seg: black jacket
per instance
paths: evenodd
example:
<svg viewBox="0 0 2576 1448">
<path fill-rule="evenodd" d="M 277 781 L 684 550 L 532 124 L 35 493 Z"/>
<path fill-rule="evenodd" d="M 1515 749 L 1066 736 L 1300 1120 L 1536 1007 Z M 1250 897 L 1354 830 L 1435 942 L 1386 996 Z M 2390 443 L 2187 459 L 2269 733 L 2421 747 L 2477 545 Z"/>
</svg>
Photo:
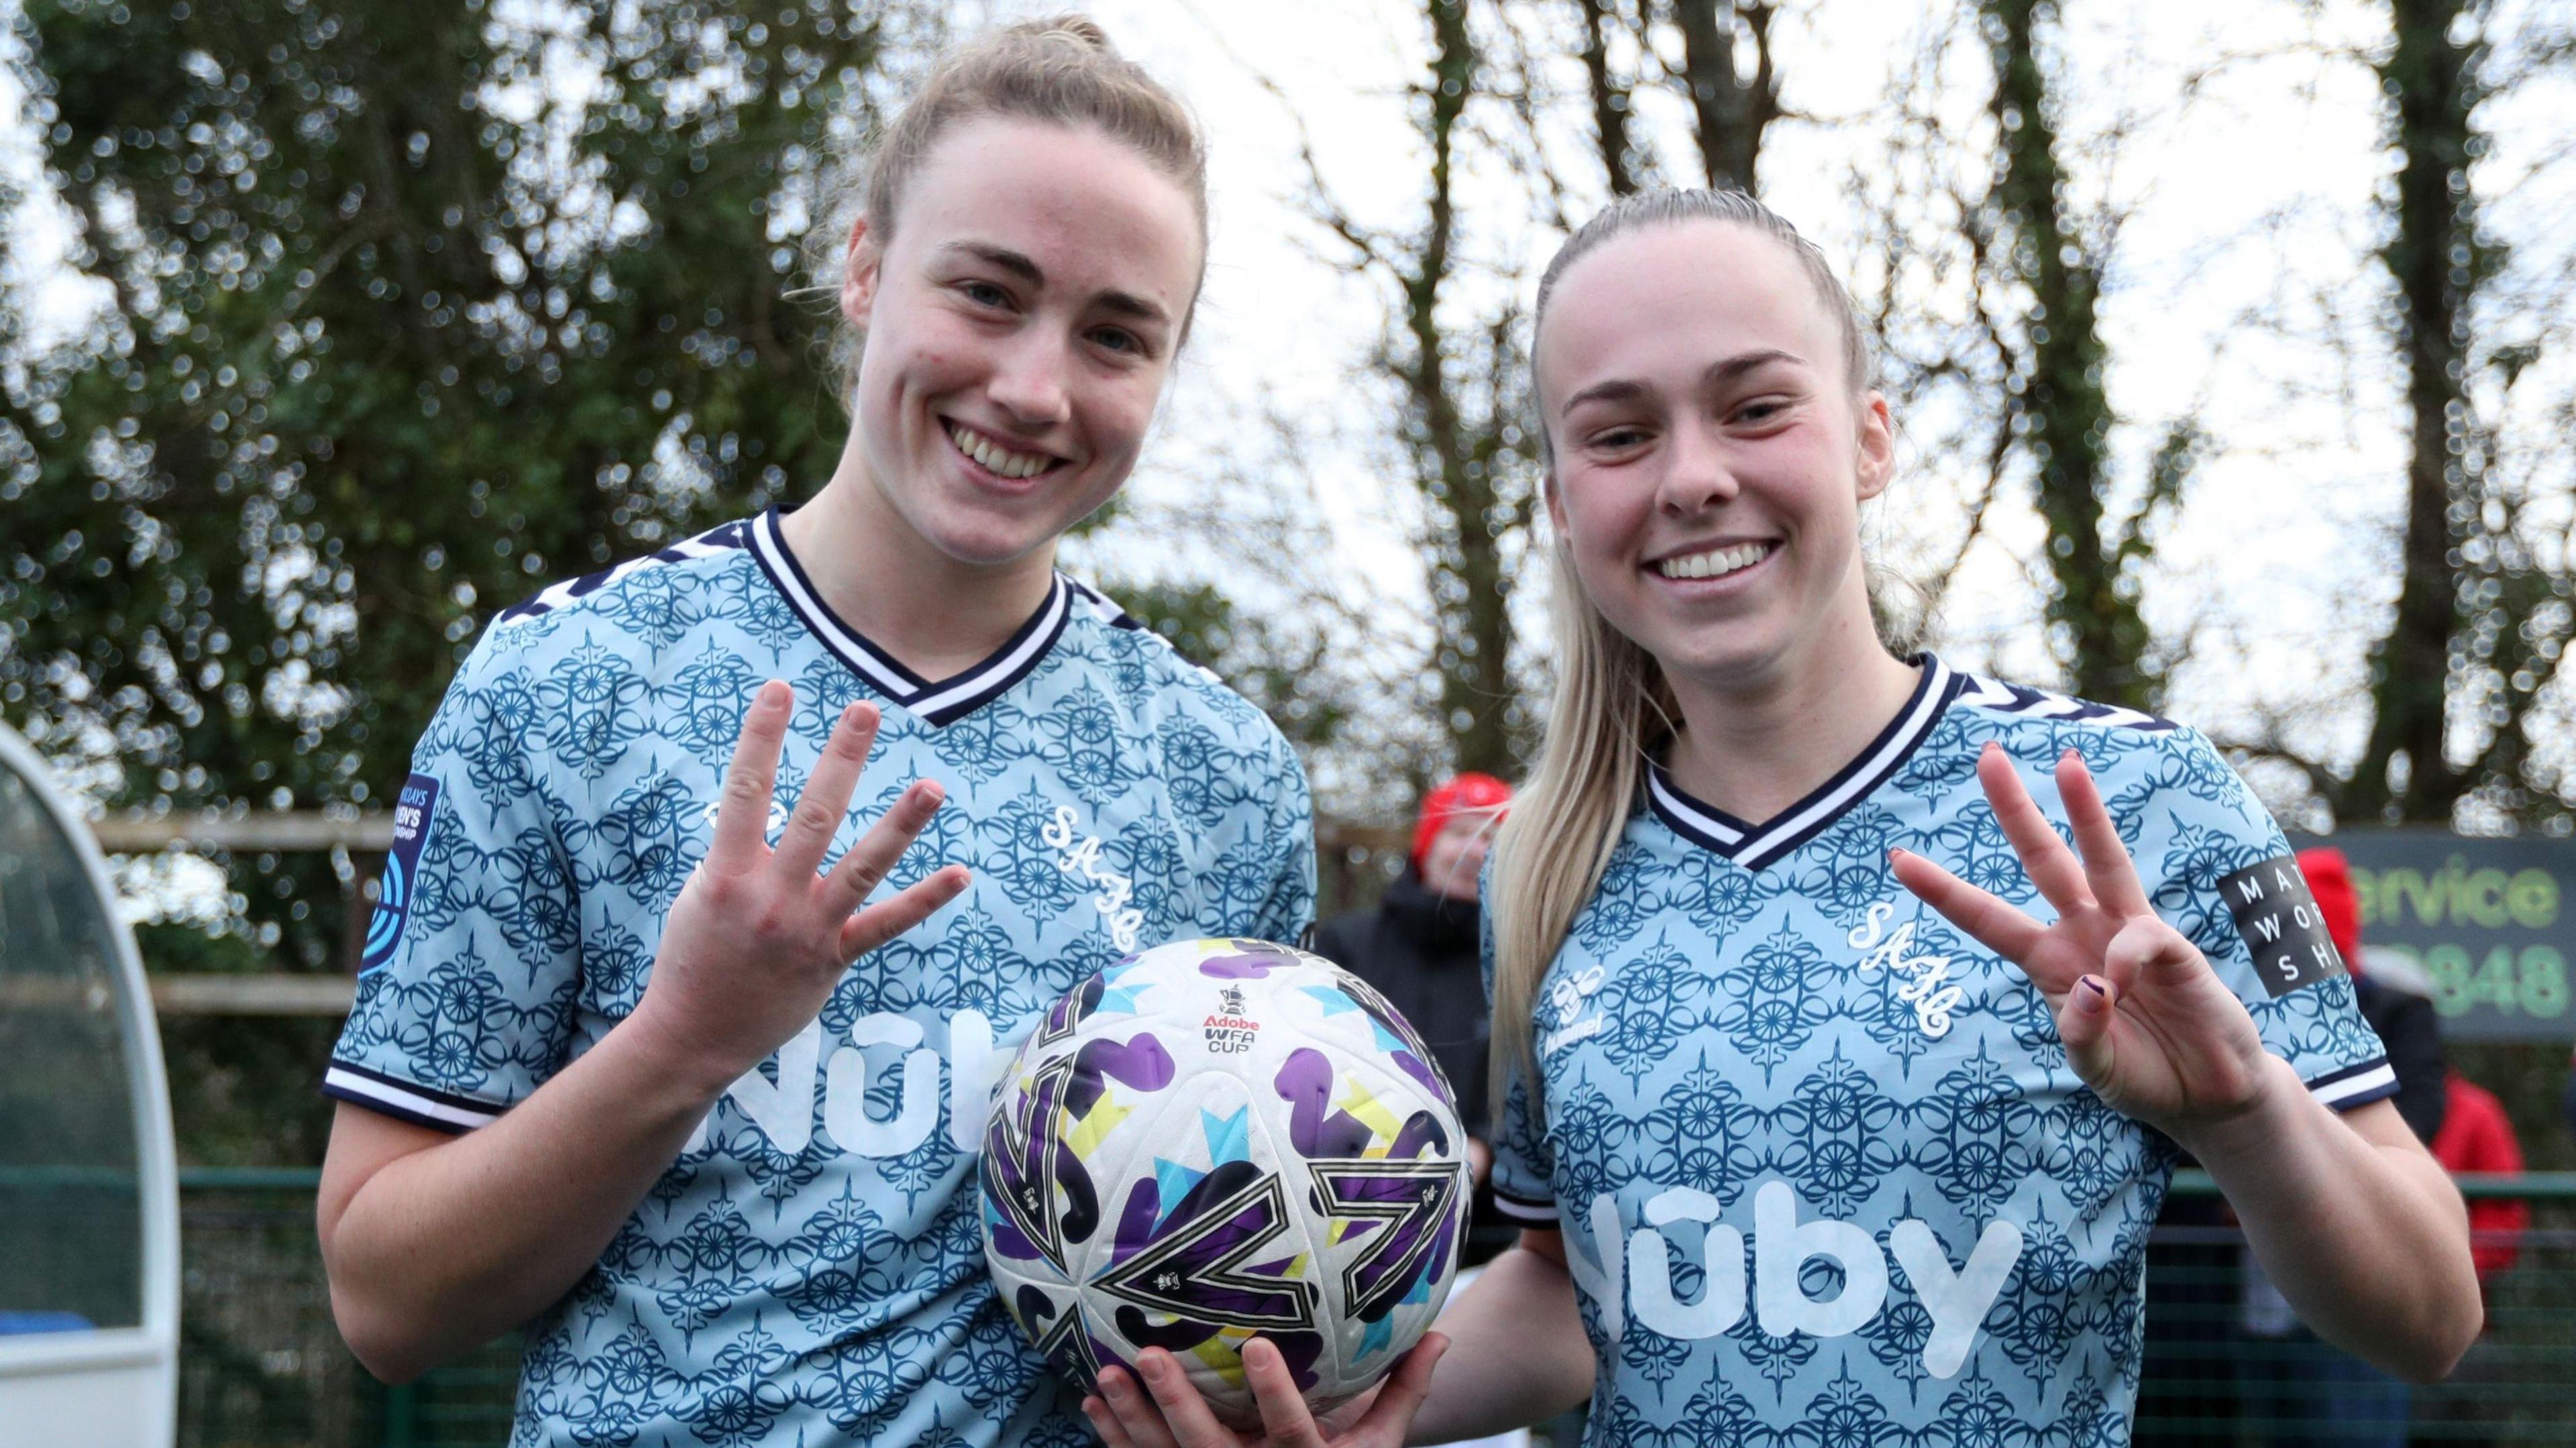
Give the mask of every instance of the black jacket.
<svg viewBox="0 0 2576 1448">
<path fill-rule="evenodd" d="M 2397 1079 L 2398 1091 L 2394 1100 L 2400 1114 L 2420 1140 L 2429 1145 L 2440 1129 L 2447 1110 L 2447 1074 L 2435 1009 L 2427 998 L 2381 984 L 2365 975 L 2354 976 L 2356 1007 L 2380 1038 Z"/>
<path fill-rule="evenodd" d="M 1486 1104 L 1489 1022 L 1479 963 L 1480 908 L 1476 900 L 1454 900 L 1431 893 L 1410 865 L 1388 888 L 1379 909 L 1342 913 L 1320 926 L 1315 937 L 1315 952 L 1354 972 L 1384 995 L 1428 1045 L 1458 1098 L 1460 1119 L 1471 1135 L 1491 1140 Z"/>
<path fill-rule="evenodd" d="M 1470 1135 L 1491 1141 L 1488 1101 L 1489 1019 L 1479 963 L 1479 904 L 1437 896 L 1424 887 L 1417 872 L 1409 866 L 1389 887 L 1379 909 L 1339 914 L 1318 929 L 1313 949 L 1376 987 L 1420 1035 L 1456 1094 L 1461 1122 Z M 1462 1264 L 1472 1266 L 1490 1258 L 1515 1240 L 1518 1230 L 1493 1207 L 1488 1184 L 1477 1192 Z"/>
</svg>

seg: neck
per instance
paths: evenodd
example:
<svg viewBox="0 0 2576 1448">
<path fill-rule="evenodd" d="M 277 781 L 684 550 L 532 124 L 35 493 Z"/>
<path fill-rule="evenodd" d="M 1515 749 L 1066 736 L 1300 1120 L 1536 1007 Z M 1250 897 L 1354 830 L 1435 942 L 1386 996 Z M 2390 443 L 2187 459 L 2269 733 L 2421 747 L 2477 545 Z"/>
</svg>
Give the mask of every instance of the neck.
<svg viewBox="0 0 2576 1448">
<path fill-rule="evenodd" d="M 940 679 L 970 668 L 999 649 L 1044 601 L 1053 575 L 1054 541 L 1018 558 L 990 566 L 958 560 L 931 543 L 892 505 L 867 472 L 855 427 L 832 479 L 813 499 L 782 519 L 782 536 L 827 606 L 845 622 L 925 679 Z"/>
<path fill-rule="evenodd" d="M 1907 702 L 1920 677 L 1919 668 L 1891 657 L 1879 643 L 1864 611 L 1856 626 L 1845 624 L 1775 660 L 1718 678 L 1667 674 L 1682 720 L 1666 766 L 1680 790 L 1743 820 L 1762 823 L 1809 794 L 1861 753 Z"/>
</svg>

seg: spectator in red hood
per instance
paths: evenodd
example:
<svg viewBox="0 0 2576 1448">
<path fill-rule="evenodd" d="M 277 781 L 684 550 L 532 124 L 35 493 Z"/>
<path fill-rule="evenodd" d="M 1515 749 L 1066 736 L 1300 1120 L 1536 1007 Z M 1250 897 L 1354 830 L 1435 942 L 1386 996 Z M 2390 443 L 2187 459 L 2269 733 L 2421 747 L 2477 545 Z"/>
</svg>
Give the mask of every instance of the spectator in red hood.
<svg viewBox="0 0 2576 1448">
<path fill-rule="evenodd" d="M 2515 1362 L 2487 1335 L 2481 1335 L 2445 1383 L 2418 1393 L 2414 1417 L 2419 1427 L 2446 1445 L 2471 1445 L 2498 1441 L 2495 1404 L 2518 1378 Z M 2525 1163 L 2512 1126 L 2499 1099 L 2453 1070 L 2449 1075 L 2448 1109 L 2441 1131 L 2431 1144 L 2432 1154 L 2452 1173 L 2520 1173 Z M 2491 1295 L 2492 1279 L 2512 1267 L 2531 1217 L 2528 1203 L 2520 1199 L 2484 1197 L 2468 1201 L 2473 1258 L 2482 1291 Z"/>
<path fill-rule="evenodd" d="M 2246 1337 L 2236 1364 L 2244 1408 L 2259 1441 L 2268 1444 L 2334 1444 L 2349 1448 L 2404 1448 L 2414 1404 L 2408 1385 L 2323 1342 L 2300 1323 L 2248 1249 L 2241 1255 L 2244 1289 L 2240 1326 Z M 2380 1037 L 2398 1081 L 2397 1109 L 2413 1131 L 2430 1145 L 2444 1128 L 2450 1089 L 2433 1005 L 2423 991 L 2372 978 L 2364 969 L 2358 896 L 2345 855 L 2335 848 L 2299 851 L 2297 862 L 2353 983 L 2359 1011 Z"/>
<path fill-rule="evenodd" d="M 2319 906 L 2327 930 L 2352 977 L 2360 1012 L 2381 1038 L 2399 1083 L 2398 1110 L 2420 1139 L 2430 1144 L 2441 1131 L 2447 1107 L 2446 1071 L 2434 1006 L 2423 994 L 2394 987 L 2365 973 L 2358 898 L 2345 855 L 2338 848 L 2318 847 L 2298 852 L 2297 862 Z"/>
<path fill-rule="evenodd" d="M 1487 1075 L 1489 1020 L 1480 969 L 1478 880 L 1489 843 L 1511 797 L 1510 786 L 1490 775 L 1468 771 L 1434 788 L 1423 800 L 1406 866 L 1375 909 L 1349 912 L 1325 922 L 1316 932 L 1315 950 L 1373 984 L 1423 1036 L 1455 1092 L 1481 1186 L 1490 1130 Z M 1517 1236 L 1491 1209 L 1482 1190 L 1464 1262 L 1478 1262 Z"/>
<path fill-rule="evenodd" d="M 2431 1144 L 2432 1153 L 2452 1173 L 2519 1173 L 2525 1168 L 2523 1155 L 2502 1102 L 2492 1093 L 2452 1071 L 2448 1077 L 2448 1111 L 2440 1133 Z M 2473 1259 L 2483 1287 L 2495 1275 L 2510 1269 L 2518 1254 L 2518 1235 L 2529 1226 L 2529 1206 L 2524 1200 L 2511 1198 L 2478 1198 L 2468 1203 L 2473 1240 Z"/>
</svg>

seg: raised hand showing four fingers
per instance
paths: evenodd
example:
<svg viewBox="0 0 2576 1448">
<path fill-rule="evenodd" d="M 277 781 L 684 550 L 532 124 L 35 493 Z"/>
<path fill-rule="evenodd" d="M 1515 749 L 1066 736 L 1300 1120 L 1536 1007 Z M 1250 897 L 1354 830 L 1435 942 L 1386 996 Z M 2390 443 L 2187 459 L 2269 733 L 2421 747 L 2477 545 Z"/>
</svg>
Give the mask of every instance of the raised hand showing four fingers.
<svg viewBox="0 0 2576 1448">
<path fill-rule="evenodd" d="M 864 902 L 939 808 L 944 798 L 936 782 L 918 780 L 825 874 L 821 862 L 842 822 L 877 733 L 876 707 L 855 703 L 843 711 L 774 849 L 766 843 L 766 828 L 793 695 L 788 685 L 764 683 L 747 711 L 718 805 L 710 849 L 683 887 L 666 919 L 647 989 L 632 1018 L 670 1043 L 676 1065 L 720 1086 L 749 1071 L 816 1016 L 853 960 L 923 921 L 963 890 L 970 875 L 954 864 L 871 906 Z"/>
<path fill-rule="evenodd" d="M 2176 1135 L 2251 1107 L 2264 1079 L 2264 1050 L 2249 1013 L 2191 941 L 2155 914 L 2124 845 L 2080 757 L 2070 749 L 2057 762 L 2055 775 L 2080 856 L 2058 836 L 2029 794 L 2002 748 L 1988 744 L 1977 769 L 1993 813 L 2032 883 L 2058 914 L 2048 926 L 1918 854 L 1894 850 L 1891 861 L 1902 884 L 1959 928 L 2023 970 L 2050 1003 L 2072 1067 L 2114 1109 Z"/>
</svg>

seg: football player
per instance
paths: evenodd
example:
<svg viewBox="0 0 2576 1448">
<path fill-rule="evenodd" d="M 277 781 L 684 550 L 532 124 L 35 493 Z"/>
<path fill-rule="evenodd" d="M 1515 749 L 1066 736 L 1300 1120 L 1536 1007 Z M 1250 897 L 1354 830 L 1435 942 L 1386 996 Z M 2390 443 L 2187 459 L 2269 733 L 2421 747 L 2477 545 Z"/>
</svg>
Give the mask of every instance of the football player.
<svg viewBox="0 0 2576 1448">
<path fill-rule="evenodd" d="M 991 1084 L 1036 1014 L 1068 985 L 1140 946 L 1178 934 L 1298 939 L 1310 921 L 1313 861 L 1307 789 L 1296 757 L 1265 717 L 1053 565 L 1058 536 L 1112 497 L 1135 463 L 1200 291 L 1207 237 L 1203 143 L 1187 110 L 1084 19 L 1019 24 L 944 58 L 881 140 L 848 225 L 838 302 L 854 339 L 850 435 L 836 472 L 804 506 L 749 517 L 510 608 L 475 646 L 418 746 L 358 999 L 327 1073 L 339 1106 L 318 1213 L 337 1320 L 363 1363 L 393 1382 L 524 1326 L 514 1443 L 1075 1443 L 1088 1435 L 994 1297 L 984 1265 L 973 1168 Z"/>
<path fill-rule="evenodd" d="M 1542 755 L 1500 835 L 1487 887 L 1500 1110 L 1494 1190 L 1528 1230 L 1441 1318 L 1451 1343 L 1410 1430 L 1429 1443 L 1544 1419 L 1590 1396 L 1592 1441 L 1668 1445 L 1761 1442 L 2126 1443 L 2138 1376 L 2145 1243 L 2180 1147 L 2217 1177 L 2266 1271 L 2321 1336 L 2410 1379 L 2442 1376 L 2479 1328 L 2463 1203 L 2390 1104 L 2396 1084 L 2278 828 L 2202 735 L 2153 716 L 2010 685 L 1887 649 L 1874 626 L 1859 516 L 1894 472 L 1893 429 L 1847 296 L 1817 249 L 1745 195 L 1671 190 L 1622 200 L 1571 237 L 1540 284 L 1533 358 L 1549 462 L 1560 680 Z M 1122 1448 L 1217 1440 L 1175 1374 L 1149 1358 L 1095 1418 Z M 1274 1393 L 1263 1400 L 1278 1439 L 1333 1436 Z"/>
</svg>

